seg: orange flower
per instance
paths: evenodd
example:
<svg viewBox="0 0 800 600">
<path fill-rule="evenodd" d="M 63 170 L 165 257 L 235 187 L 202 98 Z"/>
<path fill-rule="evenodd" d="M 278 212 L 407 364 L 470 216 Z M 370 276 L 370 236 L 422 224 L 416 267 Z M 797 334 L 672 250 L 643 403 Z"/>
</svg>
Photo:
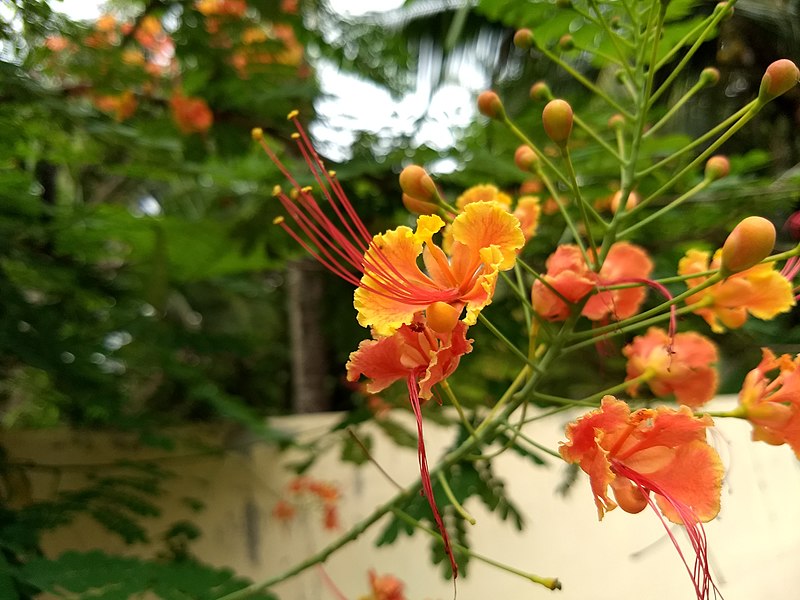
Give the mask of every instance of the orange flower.
<svg viewBox="0 0 800 600">
<path fill-rule="evenodd" d="M 672 339 L 666 331 L 659 328 L 650 328 L 644 336 L 638 336 L 622 350 L 627 359 L 627 380 L 633 379 L 649 372 L 651 376 L 646 383 L 657 397 L 663 397 L 674 393 L 676 401 L 695 409 L 713 398 L 716 392 L 718 381 L 717 371 L 713 365 L 717 360 L 717 347 L 707 338 L 694 332 L 678 333 Z M 638 387 L 638 383 L 629 388 L 629 393 L 636 395 Z"/>
<path fill-rule="evenodd" d="M 599 518 L 617 506 L 628 512 L 637 513 L 648 505 L 674 523 L 684 525 L 696 555 L 694 568 L 690 568 L 668 526 L 662 517 L 666 531 L 678 550 L 693 581 L 698 599 L 709 598 L 716 587 L 711 579 L 707 556 L 707 545 L 702 523 L 711 520 L 718 514 L 723 470 L 718 454 L 706 441 L 706 428 L 714 425 L 710 417 L 695 417 L 687 406 L 676 410 L 663 407 L 631 411 L 627 404 L 611 396 L 605 396 L 601 406 L 568 425 L 566 432 L 568 439 L 558 450 L 567 462 L 576 463 L 588 474 Z M 607 496 L 609 485 L 613 491 L 616 502 Z"/>
<path fill-rule="evenodd" d="M 455 205 L 459 210 L 463 210 L 466 205 L 475 202 L 488 202 L 493 201 L 498 202 L 503 205 L 508 210 L 511 204 L 511 197 L 498 189 L 495 185 L 489 184 L 480 184 L 471 187 L 464 191 L 456 200 Z"/>
<path fill-rule="evenodd" d="M 742 326 L 750 314 L 757 318 L 768 320 L 783 312 L 787 312 L 795 303 L 791 283 L 780 273 L 774 270 L 774 263 L 762 263 L 738 273 L 687 298 L 686 303 L 690 305 L 701 301 L 706 304 L 693 311 L 706 321 L 715 333 L 719 333 Z M 721 251 L 717 251 L 711 261 L 709 252 L 691 249 L 680 261 L 678 271 L 679 275 L 690 275 L 720 268 Z M 709 275 L 701 275 L 687 279 L 687 286 L 692 287 L 698 285 L 707 279 Z"/>
<path fill-rule="evenodd" d="M 449 257 L 432 239 L 446 224 L 438 215 L 420 215 L 415 231 L 405 226 L 371 237 L 333 174 L 324 170 L 324 165 L 296 120 L 298 145 L 335 216 L 328 217 L 310 193 L 311 187 L 301 187 L 263 140 L 263 134 L 257 129 L 253 135 L 295 188 L 291 197 L 276 187 L 277 196 L 304 236 L 287 225 L 281 216 L 275 221 L 330 271 L 357 286 L 353 300 L 360 325 L 372 327 L 378 335 L 389 335 L 405 324 L 411 324 L 418 313 L 425 311 L 427 325 L 439 332 L 451 331 L 464 311 L 463 321 L 468 325 L 475 323 L 482 308 L 491 302 L 499 271 L 513 268 L 518 250 L 525 244 L 519 221 L 495 202 L 475 202 L 468 204 L 452 223 L 452 250 Z M 421 254 L 426 272 L 416 263 Z M 353 271 L 363 273 L 360 280 Z"/>
<path fill-rule="evenodd" d="M 534 309 L 543 317 L 552 321 L 561 321 L 569 316 L 571 308 L 565 300 L 572 304 L 577 303 L 599 286 L 635 281 L 646 280 L 653 268 L 652 263 L 643 249 L 627 242 L 618 242 L 611 247 L 598 274 L 592 271 L 585 261 L 578 247 L 573 245 L 560 245 L 546 262 L 547 271 L 544 277 L 549 286 L 537 279 L 532 287 L 532 301 Z M 620 289 L 600 291 L 587 300 L 582 310 L 582 315 L 596 321 L 611 316 L 620 320 L 632 316 L 638 311 L 646 293 L 641 286 Z M 555 289 L 561 297 L 550 288 Z"/>
<path fill-rule="evenodd" d="M 455 371 L 462 355 L 471 352 L 471 341 L 466 338 L 467 326 L 461 321 L 448 333 L 437 333 L 418 317 L 412 324 L 401 326 L 393 335 L 374 340 L 363 340 L 356 351 L 351 353 L 347 366 L 348 380 L 355 381 L 362 375 L 372 380 L 366 385 L 367 392 L 376 393 L 398 380 L 405 379 L 408 391 L 410 403 L 416 419 L 418 438 L 418 456 L 423 490 L 442 538 L 455 578 L 458 571 L 447 532 L 435 502 L 426 456 L 421 408 L 423 401 L 432 398 L 432 386 L 442 381 Z"/>
<path fill-rule="evenodd" d="M 379 334 L 387 335 L 402 325 L 412 322 L 414 314 L 435 304 L 444 311 L 443 305 L 450 307 L 457 320 L 465 308 L 464 322 L 468 325 L 474 324 L 481 310 L 491 302 L 499 272 L 513 267 L 517 252 L 525 244 L 519 221 L 495 202 L 472 202 L 452 222 L 452 248 L 449 256 L 431 239 L 446 225 L 438 215 L 419 215 L 415 232 L 404 225 L 374 237 L 364 257 L 364 274 L 354 296 L 354 305 L 358 312 L 358 321 L 364 327 L 372 326 Z M 421 270 L 417 262 L 421 254 L 427 273 Z M 428 314 L 428 319 L 434 328 L 441 329 Z"/>
<path fill-rule="evenodd" d="M 247 9 L 247 2 L 244 0 L 198 0 L 195 4 L 196 9 L 205 16 L 218 15 L 223 15 L 237 17 L 243 16 Z"/>
<path fill-rule="evenodd" d="M 279 500 L 273 508 L 272 513 L 273 517 L 279 521 L 283 522 L 287 522 L 292 520 L 296 514 L 296 508 L 290 503 L 284 500 Z"/>
<path fill-rule="evenodd" d="M 117 121 L 121 122 L 126 120 L 134 114 L 138 106 L 138 102 L 133 92 L 127 90 L 120 94 L 94 96 L 93 102 L 98 109 L 113 116 Z"/>
<path fill-rule="evenodd" d="M 183 134 L 202 133 L 208 130 L 213 123 L 213 114 L 204 100 L 200 98 L 183 96 L 180 92 L 175 92 L 170 100 L 170 104 L 173 118 Z"/>
<path fill-rule="evenodd" d="M 540 200 L 538 196 L 523 196 L 518 199 L 513 213 L 520 222 L 522 232 L 526 241 L 531 239 L 535 234 L 538 227 L 541 210 Z"/>
<path fill-rule="evenodd" d="M 370 570 L 369 575 L 369 579 L 371 590 L 371 594 L 361 599 L 364 600 L 407 600 L 403 592 L 404 586 L 403 582 L 392 575 L 385 575 L 377 576 L 374 570 Z"/>
<path fill-rule="evenodd" d="M 752 438 L 756 441 L 762 441 L 774 445 L 788 444 L 800 460 L 800 354 L 793 358 L 787 354 L 777 357 L 768 349 L 764 348 L 762 362 L 746 376 L 740 394 L 740 409 L 753 426 Z"/>
</svg>

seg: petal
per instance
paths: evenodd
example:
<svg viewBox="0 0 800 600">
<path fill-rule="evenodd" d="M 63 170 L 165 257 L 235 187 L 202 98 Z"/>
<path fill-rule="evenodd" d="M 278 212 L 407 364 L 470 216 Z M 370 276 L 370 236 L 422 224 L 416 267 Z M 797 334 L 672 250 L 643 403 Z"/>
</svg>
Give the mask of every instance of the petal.
<svg viewBox="0 0 800 600">
<path fill-rule="evenodd" d="M 464 211 L 456 217 L 452 224 L 453 238 L 455 242 L 459 242 L 467 246 L 474 255 L 478 255 L 481 249 L 497 245 L 502 255 L 503 259 L 500 265 L 500 270 L 506 270 L 513 267 L 518 252 L 523 246 L 525 242 L 518 219 L 506 211 L 500 204 L 493 202 L 474 202 L 465 206 Z"/>
<path fill-rule="evenodd" d="M 440 346 L 429 356 L 429 362 L 424 376 L 418 381 L 420 397 L 426 400 L 432 398 L 432 387 L 449 377 L 456 369 L 462 355 L 472 352 L 472 340 L 466 339 L 467 325 L 460 321 L 450 334 L 436 334 Z"/>
</svg>

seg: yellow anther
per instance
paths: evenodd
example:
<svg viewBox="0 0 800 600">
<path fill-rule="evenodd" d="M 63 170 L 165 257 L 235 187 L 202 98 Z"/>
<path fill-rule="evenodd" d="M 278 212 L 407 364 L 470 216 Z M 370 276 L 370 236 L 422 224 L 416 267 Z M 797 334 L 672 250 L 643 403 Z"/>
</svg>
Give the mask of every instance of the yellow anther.
<svg viewBox="0 0 800 600">
<path fill-rule="evenodd" d="M 301 192 L 308 194 L 309 193 L 313 190 L 312 186 L 306 186 L 302 188 L 301 187 Z"/>
<path fill-rule="evenodd" d="M 282 193 L 282 189 L 280 185 L 276 185 L 273 187 L 272 194 L 274 196 L 278 196 Z"/>
<path fill-rule="evenodd" d="M 291 199 L 296 200 L 299 196 L 298 190 L 296 188 L 292 188 L 290 191 L 289 195 Z"/>
<path fill-rule="evenodd" d="M 300 134 L 296 132 L 293 132 L 290 137 L 295 140 L 300 138 Z"/>
<path fill-rule="evenodd" d="M 258 127 L 251 129 L 251 135 L 253 140 L 255 141 L 259 141 L 263 140 L 263 129 L 259 127 Z"/>
<path fill-rule="evenodd" d="M 336 171 L 334 170 L 330 170 L 329 169 L 328 174 L 331 178 L 334 178 L 336 175 Z"/>
<path fill-rule="evenodd" d="M 287 120 L 291 120 L 295 118 L 299 115 L 299 111 L 296 109 L 291 111 L 290 111 L 287 116 Z"/>
<path fill-rule="evenodd" d="M 279 225 L 283 223 L 285 220 L 283 216 L 276 216 L 273 220 L 273 224 L 275 225 Z"/>
</svg>

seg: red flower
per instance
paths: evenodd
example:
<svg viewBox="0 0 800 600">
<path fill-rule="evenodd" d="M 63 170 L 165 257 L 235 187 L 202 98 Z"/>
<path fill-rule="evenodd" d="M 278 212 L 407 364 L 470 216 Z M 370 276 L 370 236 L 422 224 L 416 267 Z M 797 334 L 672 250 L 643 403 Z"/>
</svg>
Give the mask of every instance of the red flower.
<svg viewBox="0 0 800 600">
<path fill-rule="evenodd" d="M 628 512 L 637 513 L 648 505 L 658 512 L 693 581 L 698 599 L 708 598 L 716 587 L 711 579 L 707 556 L 707 543 L 702 524 L 718 515 L 723 471 L 718 454 L 706 441 L 705 429 L 713 424 L 711 417 L 695 417 L 687 406 L 676 410 L 663 407 L 631 411 L 627 404 L 611 396 L 605 396 L 600 407 L 567 426 L 568 441 L 560 446 L 560 453 L 567 462 L 576 463 L 589 475 L 599 518 L 617 506 Z M 696 556 L 694 568 L 690 568 L 661 514 L 672 522 L 685 526 Z M 615 501 L 608 496 L 608 486 L 613 490 Z"/>
<path fill-rule="evenodd" d="M 455 371 L 462 355 L 472 351 L 471 341 L 466 338 L 467 325 L 459 321 L 450 333 L 436 333 L 419 316 L 410 325 L 403 325 L 391 336 L 361 342 L 358 349 L 352 353 L 347 364 L 348 380 L 356 381 L 362 374 L 371 380 L 365 388 L 372 393 L 379 392 L 396 381 L 405 379 L 412 409 L 415 415 L 418 433 L 418 455 L 423 489 L 442 537 L 454 576 L 457 577 L 457 568 L 447 532 L 435 503 L 425 451 L 421 407 L 423 401 L 432 398 L 432 386 L 442 381 Z"/>
<path fill-rule="evenodd" d="M 183 134 L 204 133 L 209 129 L 213 123 L 213 114 L 204 100 L 200 98 L 183 96 L 180 92 L 176 92 L 170 100 L 170 105 L 172 112 L 173 118 Z"/>
<path fill-rule="evenodd" d="M 645 251 L 638 246 L 625 242 L 618 242 L 611 247 L 599 273 L 595 273 L 585 261 L 578 247 L 573 245 L 562 245 L 546 260 L 547 271 L 543 278 L 549 286 L 537 279 L 532 288 L 532 301 L 534 309 L 544 318 L 553 321 L 562 321 L 570 315 L 571 305 L 581 301 L 591 292 L 600 286 L 644 280 L 648 278 L 653 266 Z M 637 313 L 646 293 L 643 287 L 637 286 L 612 290 L 599 291 L 587 300 L 580 314 L 592 320 L 597 321 L 611 316 L 620 321 Z"/>
<path fill-rule="evenodd" d="M 800 354 L 792 358 L 787 353 L 777 358 L 769 349 L 763 349 L 763 358 L 759 365 L 746 376 L 740 395 L 740 408 L 753 426 L 752 439 L 758 441 L 762 441 L 774 445 L 788 444 L 800 460 Z"/>
<path fill-rule="evenodd" d="M 647 384 L 656 396 L 663 397 L 674 393 L 676 401 L 695 409 L 712 399 L 716 392 L 718 380 L 717 371 L 713 365 L 717 360 L 717 347 L 707 338 L 694 332 L 680 333 L 671 338 L 667 332 L 658 328 L 650 328 L 644 336 L 638 336 L 622 350 L 627 359 L 627 380 L 633 379 L 645 374 L 650 374 Z M 638 384 L 628 389 L 631 394 L 637 394 Z"/>
</svg>

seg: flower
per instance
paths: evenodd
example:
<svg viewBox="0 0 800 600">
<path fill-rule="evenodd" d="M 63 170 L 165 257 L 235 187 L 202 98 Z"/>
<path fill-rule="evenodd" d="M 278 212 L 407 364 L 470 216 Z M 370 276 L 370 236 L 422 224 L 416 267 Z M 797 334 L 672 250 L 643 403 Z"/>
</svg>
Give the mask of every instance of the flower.
<svg viewBox="0 0 800 600">
<path fill-rule="evenodd" d="M 277 187 L 275 193 L 301 232 L 294 231 L 281 216 L 275 221 L 326 268 L 341 278 L 357 286 L 354 297 L 359 323 L 381 335 L 390 335 L 400 327 L 412 323 L 418 313 L 425 312 L 428 326 L 438 331 L 451 329 L 465 310 L 464 322 L 468 325 L 474 324 L 482 308 L 491 302 L 499 272 L 513 267 L 518 252 L 525 242 L 518 219 L 496 202 L 471 202 L 452 222 L 452 249 L 448 256 L 432 239 L 446 224 L 438 215 L 419 215 L 415 231 L 404 225 L 383 234 L 371 236 L 332 172 L 325 171 L 322 161 L 311 145 L 306 134 L 296 121 L 296 110 L 290 114 L 298 130 L 294 137 L 333 215 L 329 217 L 311 194 L 311 187 L 301 187 L 264 141 L 262 130 L 254 129 L 253 136 L 294 187 L 295 193 L 290 196 Z M 416 263 L 421 254 L 426 271 Z M 353 271 L 363 274 L 359 279 Z"/>
<path fill-rule="evenodd" d="M 436 303 L 449 306 L 460 315 L 465 308 L 464 322 L 468 325 L 474 324 L 480 311 L 491 302 L 499 272 L 513 267 L 518 250 L 525 244 L 518 219 L 496 202 L 472 202 L 452 222 L 452 248 L 449 257 L 431 238 L 446 225 L 438 215 L 419 215 L 415 231 L 403 226 L 374 237 L 364 257 L 364 274 L 354 295 L 354 305 L 358 312 L 358 321 L 363 327 L 371 326 L 380 334 L 387 335 L 402 325 L 412 322 L 416 313 Z M 416 263 L 421 254 L 427 273 Z"/>
<path fill-rule="evenodd" d="M 706 428 L 714 424 L 709 416 L 695 417 L 687 406 L 676 410 L 664 407 L 631 411 L 627 404 L 611 396 L 605 396 L 600 408 L 590 412 L 567 426 L 566 433 L 568 440 L 560 445 L 559 452 L 568 463 L 576 463 L 588 474 L 599 517 L 618 506 L 627 512 L 638 513 L 647 505 L 656 510 L 691 576 L 698 599 L 708 598 L 716 587 L 711 579 L 707 556 L 707 544 L 702 524 L 714 518 L 719 512 L 723 470 L 718 454 L 706 441 Z M 690 568 L 662 515 L 671 522 L 684 525 L 696 555 L 694 568 Z M 615 501 L 608 496 L 608 486 L 613 490 Z"/>
<path fill-rule="evenodd" d="M 635 337 L 633 341 L 623 348 L 623 353 L 627 358 L 627 381 L 648 374 L 647 384 L 656 396 L 663 397 L 674 393 L 676 401 L 692 408 L 697 408 L 714 397 L 718 382 L 717 372 L 713 365 L 717 360 L 717 347 L 707 338 L 694 332 L 679 333 L 672 337 L 665 331 L 659 328 L 650 328 L 645 335 Z M 638 388 L 638 383 L 629 387 L 629 393 L 636 395 Z"/>
<path fill-rule="evenodd" d="M 445 379 L 455 371 L 462 356 L 472 350 L 472 341 L 466 338 L 467 326 L 462 322 L 457 323 L 450 332 L 435 332 L 419 316 L 409 325 L 403 325 L 391 336 L 362 341 L 357 350 L 351 353 L 346 367 L 348 380 L 357 381 L 362 375 L 371 380 L 366 387 L 368 392 L 376 394 L 398 380 L 405 379 L 408 391 L 410 403 L 416 419 L 418 438 L 418 456 L 422 486 L 442 538 L 455 578 L 458 571 L 447 532 L 435 502 L 426 456 L 421 408 L 422 402 L 433 397 L 432 387 Z"/>
<path fill-rule="evenodd" d="M 170 105 L 172 112 L 173 118 L 183 134 L 202 133 L 208 130 L 213 123 L 213 114 L 204 100 L 196 97 L 187 97 L 179 92 L 175 92 L 170 100 Z"/>
<path fill-rule="evenodd" d="M 521 196 L 517 201 L 513 213 L 519 221 L 522 232 L 526 241 L 530 240 L 536 233 L 541 213 L 540 198 L 537 196 Z"/>
<path fill-rule="evenodd" d="M 466 205 L 475 202 L 486 202 L 493 201 L 498 202 L 503 205 L 506 209 L 509 209 L 512 201 L 511 197 L 501 191 L 494 184 L 479 184 L 471 187 L 464 191 L 456 200 L 455 205 L 459 210 L 463 210 Z"/>
<path fill-rule="evenodd" d="M 403 592 L 404 586 L 403 582 L 392 575 L 384 575 L 378 576 L 374 570 L 369 570 L 369 581 L 371 589 L 371 594 L 362 598 L 361 600 L 407 600 Z"/>
<path fill-rule="evenodd" d="M 761 363 L 746 376 L 739 396 L 740 402 L 740 409 L 753 426 L 752 439 L 774 445 L 788 444 L 791 448 L 800 460 L 800 354 L 793 358 L 787 354 L 777 357 L 768 349 L 764 348 Z"/>
<path fill-rule="evenodd" d="M 578 247 L 574 245 L 561 245 L 546 261 L 547 273 L 543 276 L 545 283 L 537 278 L 532 289 L 532 301 L 534 309 L 544 318 L 553 321 L 562 321 L 570 315 L 571 305 L 580 301 L 596 288 L 620 283 L 639 282 L 646 280 L 653 268 L 652 262 L 642 248 L 627 242 L 619 242 L 612 245 L 598 273 L 591 270 Z M 581 312 L 583 316 L 595 321 L 611 316 L 619 320 L 632 316 L 638 311 L 646 293 L 641 286 L 599 291 L 587 300 Z"/>
<path fill-rule="evenodd" d="M 768 320 L 783 312 L 787 312 L 795 303 L 791 283 L 780 273 L 774 270 L 774 263 L 762 263 L 730 276 L 724 280 L 698 292 L 686 299 L 687 305 L 703 302 L 694 312 L 703 318 L 715 333 L 721 333 L 728 329 L 734 329 L 742 326 L 750 314 L 757 318 Z M 678 273 L 683 276 L 718 269 L 721 263 L 721 250 L 717 251 L 710 261 L 710 252 L 690 249 L 679 262 Z M 694 287 L 706 281 L 710 275 L 705 274 L 689 278 L 686 282 L 688 287 Z"/>
</svg>

